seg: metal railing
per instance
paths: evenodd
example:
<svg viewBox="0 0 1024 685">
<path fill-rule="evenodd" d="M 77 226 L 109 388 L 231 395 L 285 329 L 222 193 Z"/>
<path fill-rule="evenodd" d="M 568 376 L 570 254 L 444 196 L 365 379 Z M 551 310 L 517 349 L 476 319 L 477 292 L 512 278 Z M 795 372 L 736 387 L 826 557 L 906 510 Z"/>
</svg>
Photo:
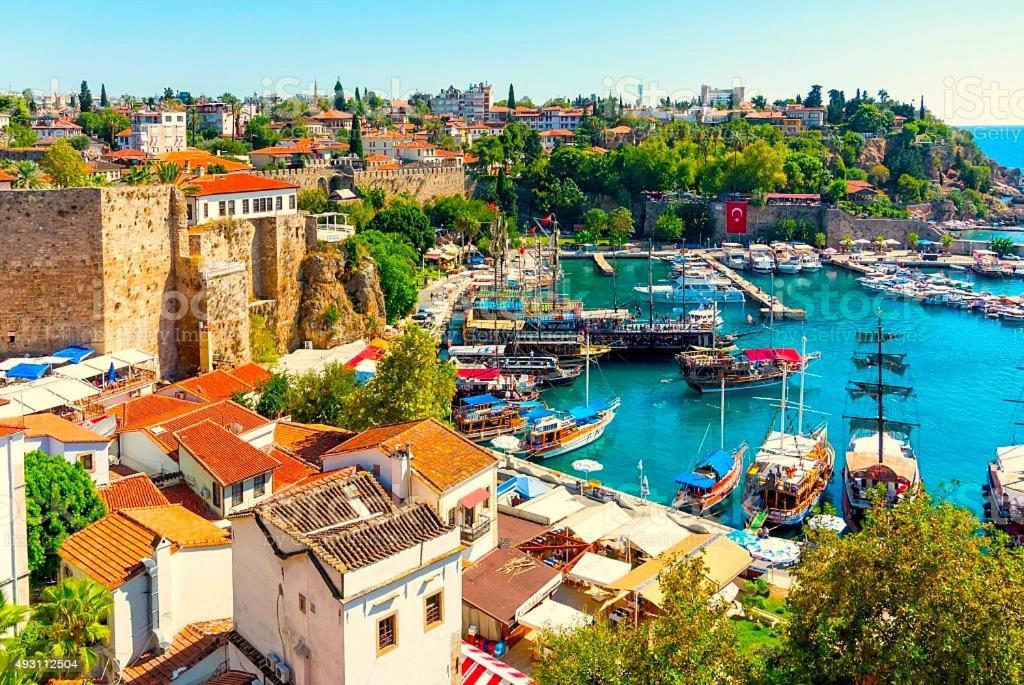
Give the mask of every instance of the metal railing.
<svg viewBox="0 0 1024 685">
<path fill-rule="evenodd" d="M 461 538 L 463 542 L 471 543 L 485 536 L 490 530 L 492 523 L 490 517 L 483 515 L 478 515 L 476 521 L 471 524 L 464 524 L 460 525 Z"/>
</svg>

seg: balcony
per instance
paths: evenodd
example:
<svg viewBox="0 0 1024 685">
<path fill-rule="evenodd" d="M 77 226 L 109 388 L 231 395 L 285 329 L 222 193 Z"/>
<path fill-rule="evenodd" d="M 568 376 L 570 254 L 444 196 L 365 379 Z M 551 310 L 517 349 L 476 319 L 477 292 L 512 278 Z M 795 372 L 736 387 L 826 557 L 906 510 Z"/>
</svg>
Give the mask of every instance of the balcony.
<svg viewBox="0 0 1024 685">
<path fill-rule="evenodd" d="M 483 515 L 478 515 L 476 521 L 471 524 L 464 524 L 460 525 L 461 539 L 463 543 L 472 543 L 488 534 L 492 524 L 490 517 Z"/>
</svg>

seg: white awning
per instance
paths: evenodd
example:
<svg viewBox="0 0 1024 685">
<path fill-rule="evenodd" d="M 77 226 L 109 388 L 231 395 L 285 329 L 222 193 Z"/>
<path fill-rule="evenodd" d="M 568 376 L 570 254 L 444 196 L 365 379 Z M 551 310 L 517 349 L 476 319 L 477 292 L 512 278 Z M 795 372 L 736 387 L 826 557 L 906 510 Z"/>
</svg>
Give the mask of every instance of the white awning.
<svg viewBox="0 0 1024 685">
<path fill-rule="evenodd" d="M 545 600 L 518 620 L 519 624 L 536 630 L 563 631 L 570 631 L 580 627 L 588 625 L 594 621 L 592 617 L 572 607 L 555 601 L 549 598 Z"/>
<path fill-rule="evenodd" d="M 100 391 L 89 384 L 78 380 L 50 376 L 31 382 L 13 384 L 0 388 L 0 398 L 7 402 L 0 404 L 0 418 L 8 418 L 46 411 L 78 402 L 89 397 L 99 395 Z"/>
<path fill-rule="evenodd" d="M 625 511 L 615 502 L 607 502 L 599 506 L 591 506 L 575 513 L 565 519 L 561 525 L 571 530 L 576 537 L 587 543 L 592 543 L 603 538 L 610 533 L 628 522 L 631 518 L 630 514 Z"/>
<path fill-rule="evenodd" d="M 87 359 L 77 364 L 73 364 L 54 370 L 55 374 L 79 380 L 85 380 L 101 376 L 109 371 L 112 364 L 116 371 L 133 366 L 154 361 L 154 356 L 132 348 L 123 350 Z"/>
<path fill-rule="evenodd" d="M 590 552 L 585 552 L 567 575 L 569 579 L 603 586 L 607 586 L 626 575 L 631 569 L 631 565 L 626 562 L 610 558 Z"/>
<path fill-rule="evenodd" d="M 579 501 L 563 487 L 557 487 L 545 493 L 517 505 L 518 510 L 544 517 L 549 524 L 554 524 L 574 513 L 583 509 L 586 505 Z"/>
<path fill-rule="evenodd" d="M 154 361 L 154 355 L 143 352 L 135 348 L 129 348 L 109 354 L 111 357 L 129 366 L 134 366 Z"/>
<path fill-rule="evenodd" d="M 624 539 L 650 557 L 656 557 L 688 537 L 691 533 L 671 520 L 665 513 L 658 515 L 634 517 L 605 537 L 605 539 L 616 541 Z"/>
</svg>

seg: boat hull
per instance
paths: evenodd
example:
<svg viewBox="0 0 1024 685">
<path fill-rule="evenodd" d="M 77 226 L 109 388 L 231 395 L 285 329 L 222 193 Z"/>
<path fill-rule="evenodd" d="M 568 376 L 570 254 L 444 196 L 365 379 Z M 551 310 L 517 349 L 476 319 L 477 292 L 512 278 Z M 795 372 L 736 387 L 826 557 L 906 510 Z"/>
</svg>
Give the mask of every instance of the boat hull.
<svg viewBox="0 0 1024 685">
<path fill-rule="evenodd" d="M 734 454 L 734 463 L 728 474 L 711 489 L 705 496 L 696 497 L 683 492 L 678 493 L 673 502 L 673 507 L 685 512 L 701 516 L 709 515 L 715 513 L 734 491 L 740 482 L 740 478 L 743 467 L 743 457 L 747 448 L 746 442 Z"/>
<path fill-rule="evenodd" d="M 546 460 L 561 456 L 582 448 L 595 442 L 602 437 L 607 427 L 615 416 L 614 412 L 609 412 L 591 428 L 581 433 L 578 437 L 543 450 L 527 450 L 521 456 L 525 458 L 531 458 L 541 460 Z"/>
</svg>

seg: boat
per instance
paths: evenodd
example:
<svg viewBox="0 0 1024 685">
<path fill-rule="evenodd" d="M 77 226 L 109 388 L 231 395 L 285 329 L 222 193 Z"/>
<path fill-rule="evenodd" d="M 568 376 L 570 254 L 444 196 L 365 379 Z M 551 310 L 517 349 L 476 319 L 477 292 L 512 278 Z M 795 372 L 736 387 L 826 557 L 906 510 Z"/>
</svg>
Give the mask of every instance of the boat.
<svg viewBox="0 0 1024 685">
<path fill-rule="evenodd" d="M 982 278 L 999 279 L 1006 277 L 1007 273 L 999 263 L 997 253 L 990 250 L 974 250 L 972 254 L 973 262 L 969 268 L 976 275 Z"/>
<path fill-rule="evenodd" d="M 779 273 L 789 275 L 800 273 L 802 266 L 802 261 L 797 255 L 790 255 L 783 258 L 779 258 L 777 262 L 776 268 Z"/>
<path fill-rule="evenodd" d="M 516 455 L 526 459 L 549 459 L 569 453 L 591 444 L 602 437 L 606 429 L 615 417 L 621 401 L 617 397 L 609 402 L 590 402 L 590 362 L 584 363 L 586 388 L 585 393 L 585 404 L 566 412 L 558 412 L 543 407 L 539 407 L 527 413 L 528 427 Z"/>
<path fill-rule="evenodd" d="M 490 394 L 467 397 L 457 401 L 452 413 L 453 420 L 457 431 L 472 441 L 486 441 L 502 435 L 511 435 L 523 430 L 526 423 L 518 406 L 504 401 Z"/>
<path fill-rule="evenodd" d="M 686 312 L 686 321 L 692 324 L 720 329 L 724 324 L 724 319 L 714 306 L 709 308 L 702 305 L 700 308 Z"/>
<path fill-rule="evenodd" d="M 729 497 L 740 481 L 744 460 L 748 445 L 744 442 L 730 454 L 725 449 L 725 393 L 720 394 L 720 446 L 706 456 L 694 470 L 680 473 L 674 481 L 679 486 L 673 502 L 673 507 L 701 516 L 711 512 Z"/>
<path fill-rule="evenodd" d="M 739 270 L 745 268 L 747 261 L 747 256 L 741 245 L 737 243 L 723 243 L 721 245 L 724 255 L 724 261 L 725 265 L 732 269 Z"/>
<path fill-rule="evenodd" d="M 871 380 L 851 380 L 847 390 L 853 400 L 867 399 L 874 402 L 874 416 L 848 416 L 850 423 L 850 437 L 843 474 L 843 515 L 851 529 L 856 530 L 872 503 L 872 492 L 881 488 L 884 505 L 891 506 L 917 492 L 922 486 L 918 462 L 910 440 L 911 431 L 915 424 L 890 417 L 886 412 L 886 397 L 905 399 L 913 397 L 913 387 L 887 382 L 886 374 L 901 375 L 910 367 L 905 355 L 885 352 L 885 343 L 900 338 L 899 334 L 883 331 L 880 313 L 876 331 L 857 333 L 857 344 L 872 346 L 870 352 L 856 352 L 853 359 L 856 368 L 872 372 Z"/>
<path fill-rule="evenodd" d="M 996 459 L 989 464 L 986 484 L 982 488 L 986 498 L 984 507 L 986 516 L 995 526 L 1007 534 L 1016 545 L 1024 547 L 1024 444 L 996 447 Z"/>
<path fill-rule="evenodd" d="M 745 350 L 738 355 L 719 350 L 693 350 L 680 353 L 675 357 L 680 367 L 680 374 L 691 388 L 701 393 L 725 392 L 755 389 L 780 384 L 785 376 L 799 371 L 812 361 L 820 358 L 820 352 L 802 356 L 797 350 L 790 348 L 759 348 Z"/>
<path fill-rule="evenodd" d="M 784 378 L 782 386 L 779 430 L 770 429 L 746 474 L 746 480 L 742 506 L 748 522 L 759 518 L 775 527 L 799 525 L 804 521 L 821 498 L 833 472 L 835 451 L 829 441 L 827 423 L 822 423 L 811 431 L 804 433 L 804 374 L 801 370 L 800 396 L 797 425 L 794 431 L 787 430 L 786 417 L 788 398 L 788 384 Z"/>
<path fill-rule="evenodd" d="M 537 399 L 539 395 L 535 380 L 530 375 L 515 375 L 502 373 L 500 369 L 478 366 L 456 366 L 456 386 L 457 396 L 462 397 L 488 394 L 493 395 L 499 399 L 510 401 L 524 401 Z"/>
<path fill-rule="evenodd" d="M 542 385 L 550 387 L 569 386 L 583 371 L 582 366 L 561 366 L 557 357 L 553 356 L 506 356 L 493 358 L 484 362 L 486 366 L 499 369 L 504 373 L 517 374 L 527 374 L 533 376 Z"/>
<path fill-rule="evenodd" d="M 767 274 L 775 273 L 775 255 L 769 247 L 761 245 L 753 245 L 750 249 L 750 254 L 748 264 L 748 269 L 754 273 Z"/>
<path fill-rule="evenodd" d="M 726 279 L 711 275 L 696 277 L 682 275 L 672 284 L 637 285 L 633 288 L 635 292 L 651 298 L 656 302 L 695 304 L 705 305 L 714 303 L 723 304 L 737 303 L 741 304 L 745 302 L 744 292 Z"/>
<path fill-rule="evenodd" d="M 802 271 L 807 272 L 814 272 L 818 271 L 823 267 L 819 256 L 810 245 L 798 244 L 793 247 L 800 261 Z"/>
</svg>

